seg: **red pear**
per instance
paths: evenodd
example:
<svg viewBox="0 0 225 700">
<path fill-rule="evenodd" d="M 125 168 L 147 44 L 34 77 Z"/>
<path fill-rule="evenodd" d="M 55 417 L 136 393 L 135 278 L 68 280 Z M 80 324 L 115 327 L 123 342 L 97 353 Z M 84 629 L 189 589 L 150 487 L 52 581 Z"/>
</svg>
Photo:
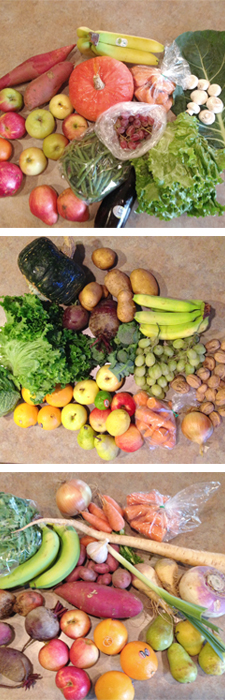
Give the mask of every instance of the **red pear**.
<svg viewBox="0 0 225 700">
<path fill-rule="evenodd" d="M 58 220 L 57 203 L 57 198 L 58 196 L 55 190 L 51 187 L 47 185 L 40 185 L 33 189 L 30 195 L 29 199 L 29 203 L 30 209 L 32 214 L 43 221 L 46 224 L 50 226 L 55 224 Z"/>
</svg>

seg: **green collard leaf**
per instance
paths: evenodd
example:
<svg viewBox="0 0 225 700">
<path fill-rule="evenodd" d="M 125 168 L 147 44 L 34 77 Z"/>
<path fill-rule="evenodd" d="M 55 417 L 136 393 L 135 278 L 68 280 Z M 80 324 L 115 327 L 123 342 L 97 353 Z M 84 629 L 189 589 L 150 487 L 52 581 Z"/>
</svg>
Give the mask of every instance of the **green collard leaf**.
<svg viewBox="0 0 225 700">
<path fill-rule="evenodd" d="M 176 38 L 176 42 L 180 49 L 183 57 L 188 61 L 192 74 L 196 75 L 199 79 L 207 79 L 211 83 L 216 83 L 220 85 L 222 89 L 220 98 L 225 104 L 225 31 L 203 30 L 205 31 L 186 32 L 180 35 Z M 215 122 L 209 126 L 203 125 L 199 120 L 199 131 L 209 142 L 215 149 L 223 149 L 225 146 L 225 108 L 222 113 L 216 115 Z M 187 109 L 187 103 L 191 101 L 190 95 L 191 91 L 184 91 L 178 86 L 174 93 L 175 102 L 171 110 L 177 115 Z"/>
</svg>

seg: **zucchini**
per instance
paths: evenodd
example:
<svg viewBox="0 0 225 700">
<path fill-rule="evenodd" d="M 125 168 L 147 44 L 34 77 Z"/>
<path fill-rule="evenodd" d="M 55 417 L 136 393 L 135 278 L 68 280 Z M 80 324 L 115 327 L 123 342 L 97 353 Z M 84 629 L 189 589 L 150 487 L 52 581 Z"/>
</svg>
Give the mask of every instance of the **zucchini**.
<svg viewBox="0 0 225 700">
<path fill-rule="evenodd" d="M 87 283 L 87 279 L 86 274 L 81 267 L 70 258 L 58 249 L 56 245 L 51 240 L 46 237 L 39 237 L 23 248 L 18 257 L 18 265 L 20 270 L 30 284 L 42 295 L 47 299 L 53 302 L 67 305 L 72 302 Z"/>
</svg>

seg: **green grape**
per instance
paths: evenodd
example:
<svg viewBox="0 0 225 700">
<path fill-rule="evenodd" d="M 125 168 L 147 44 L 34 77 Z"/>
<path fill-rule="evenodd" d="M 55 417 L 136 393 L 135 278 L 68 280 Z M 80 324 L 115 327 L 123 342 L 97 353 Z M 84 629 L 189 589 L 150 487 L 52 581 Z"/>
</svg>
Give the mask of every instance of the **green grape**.
<svg viewBox="0 0 225 700">
<path fill-rule="evenodd" d="M 189 359 L 189 364 L 195 368 L 197 368 L 199 365 L 199 358 L 198 356 L 195 360 L 194 358 Z"/>
<path fill-rule="evenodd" d="M 145 359 L 143 354 L 141 355 L 137 355 L 135 359 L 135 365 L 136 367 L 140 367 L 144 365 L 145 363 Z"/>
<path fill-rule="evenodd" d="M 198 357 L 197 353 L 192 348 L 187 350 L 187 357 L 190 362 L 191 359 L 196 360 Z"/>
<path fill-rule="evenodd" d="M 172 344 L 175 349 L 179 349 L 184 348 L 185 344 L 184 340 L 182 339 L 177 339 L 175 340 L 174 340 Z"/>
<path fill-rule="evenodd" d="M 170 346 L 164 346 L 164 354 L 168 357 L 173 357 L 174 353 L 174 349 Z"/>
<path fill-rule="evenodd" d="M 168 373 L 168 364 L 167 364 L 164 362 L 160 361 L 159 365 L 162 371 L 163 376 L 164 375 Z"/>
<path fill-rule="evenodd" d="M 157 384 L 156 384 L 151 387 L 151 391 L 153 395 L 154 396 L 158 398 L 164 398 L 165 395 L 164 392 L 161 387 Z"/>
<path fill-rule="evenodd" d="M 168 361 L 168 365 L 169 371 L 175 371 L 177 367 L 177 362 L 174 360 L 172 359 Z"/>
<path fill-rule="evenodd" d="M 157 384 L 162 388 L 166 388 L 168 383 L 167 382 L 166 377 L 162 376 L 157 380 Z"/>
<path fill-rule="evenodd" d="M 155 379 L 156 381 L 162 374 L 162 372 L 160 366 L 157 364 L 156 363 L 153 367 L 149 368 L 148 372 L 149 376 Z"/>
<path fill-rule="evenodd" d="M 146 370 L 145 366 L 141 366 L 143 367 L 136 367 L 134 373 L 134 377 L 140 377 L 145 376 Z"/>
<path fill-rule="evenodd" d="M 153 352 L 154 350 L 154 354 L 157 356 L 158 356 L 162 355 L 163 351 L 163 346 L 158 344 L 158 345 L 155 346 Z"/>
<path fill-rule="evenodd" d="M 184 371 L 185 367 L 185 360 L 181 359 L 177 362 L 177 369 L 178 373 Z"/>
<path fill-rule="evenodd" d="M 193 346 L 193 350 L 199 355 L 205 354 L 206 353 L 206 349 L 204 345 L 201 343 L 197 343 L 197 344 Z"/>
<path fill-rule="evenodd" d="M 185 374 L 187 375 L 191 374 L 195 372 L 195 368 L 191 364 L 187 363 L 185 365 Z"/>
<path fill-rule="evenodd" d="M 148 338 L 141 338 L 138 343 L 138 346 L 141 348 L 145 349 L 145 348 L 149 347 L 150 343 L 150 339 Z"/>
<path fill-rule="evenodd" d="M 201 366 L 205 359 L 205 355 L 199 355 L 199 360 L 200 366 Z"/>
<path fill-rule="evenodd" d="M 143 387 L 145 384 L 145 378 L 144 376 L 142 377 L 135 377 L 135 383 L 138 385 L 136 386 Z"/>
<path fill-rule="evenodd" d="M 144 355 L 144 352 L 142 348 L 138 347 L 137 347 L 136 351 L 136 355 Z"/>
<path fill-rule="evenodd" d="M 167 363 L 168 361 L 168 357 L 163 351 L 163 353 L 160 357 L 160 362 L 164 362 Z"/>
<path fill-rule="evenodd" d="M 150 387 L 154 385 L 155 383 L 155 379 L 152 378 L 148 376 L 146 380 L 148 386 L 150 386 Z"/>
<path fill-rule="evenodd" d="M 156 360 L 155 361 L 155 357 L 153 353 L 152 352 L 148 352 L 148 354 L 146 354 L 145 361 L 147 367 L 150 367 L 154 365 Z"/>
<path fill-rule="evenodd" d="M 171 372 L 165 375 L 165 379 L 167 380 L 167 383 L 169 383 L 173 380 L 175 376 L 174 372 Z"/>
</svg>

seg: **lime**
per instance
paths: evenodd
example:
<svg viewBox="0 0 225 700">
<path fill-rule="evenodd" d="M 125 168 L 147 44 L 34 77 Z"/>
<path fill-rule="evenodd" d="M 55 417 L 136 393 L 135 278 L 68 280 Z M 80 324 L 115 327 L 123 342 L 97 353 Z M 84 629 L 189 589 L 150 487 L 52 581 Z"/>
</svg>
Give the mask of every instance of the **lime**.
<svg viewBox="0 0 225 700">
<path fill-rule="evenodd" d="M 97 408 L 100 410 L 104 410 L 108 409 L 112 401 L 112 395 L 107 391 L 99 391 L 95 399 L 94 403 L 96 408 Z"/>
</svg>

